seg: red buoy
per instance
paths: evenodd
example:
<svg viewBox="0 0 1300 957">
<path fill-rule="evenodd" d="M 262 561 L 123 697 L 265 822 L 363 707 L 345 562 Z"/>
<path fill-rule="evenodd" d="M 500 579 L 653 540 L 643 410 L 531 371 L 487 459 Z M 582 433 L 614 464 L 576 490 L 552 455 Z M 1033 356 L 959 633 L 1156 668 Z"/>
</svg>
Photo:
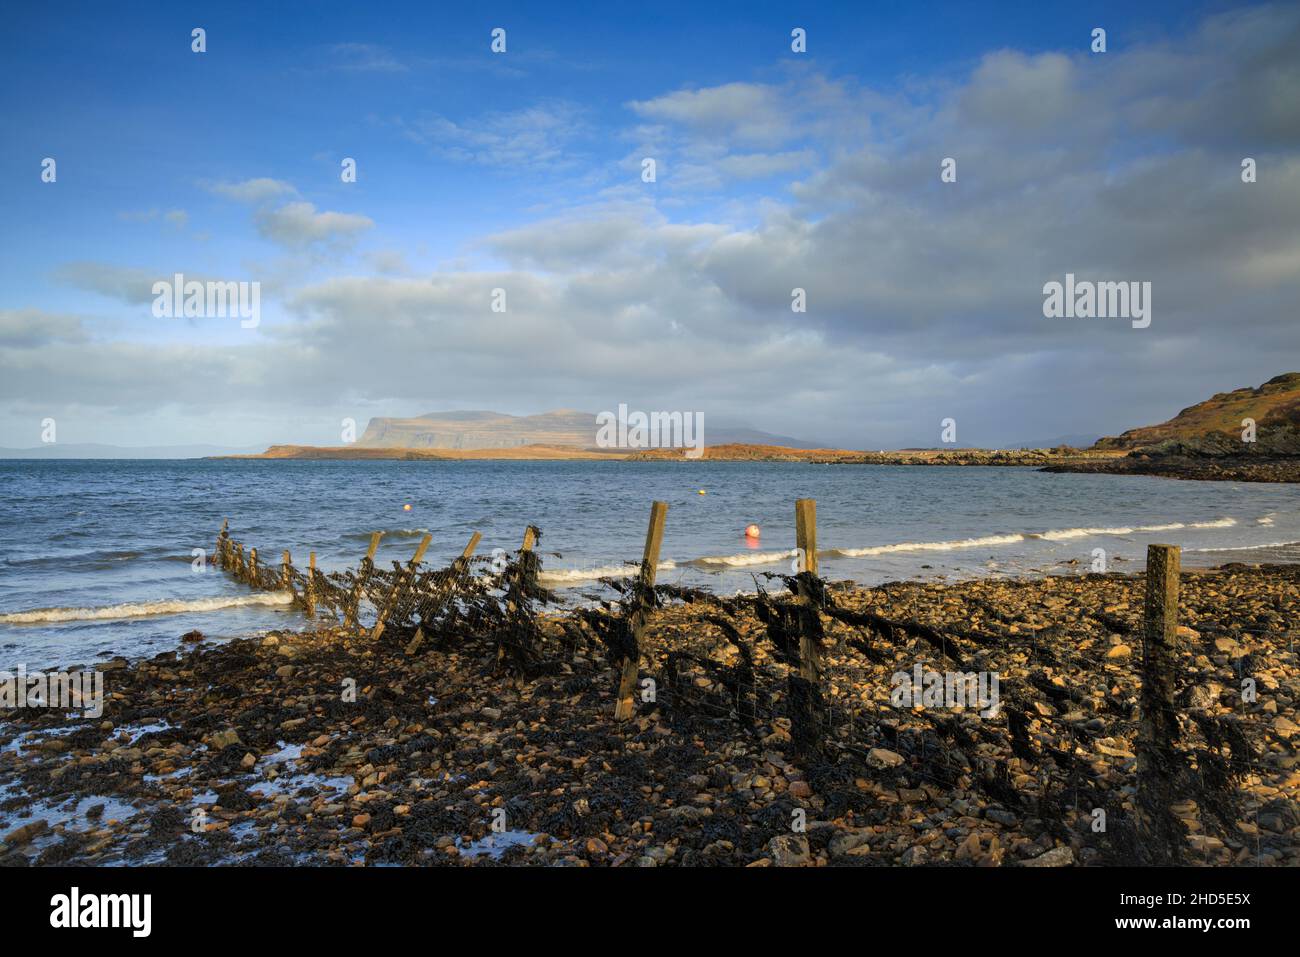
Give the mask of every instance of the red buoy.
<svg viewBox="0 0 1300 957">
<path fill-rule="evenodd" d="M 759 538 L 761 533 L 758 524 L 749 524 L 745 530 L 746 537 L 755 539 Z"/>
</svg>

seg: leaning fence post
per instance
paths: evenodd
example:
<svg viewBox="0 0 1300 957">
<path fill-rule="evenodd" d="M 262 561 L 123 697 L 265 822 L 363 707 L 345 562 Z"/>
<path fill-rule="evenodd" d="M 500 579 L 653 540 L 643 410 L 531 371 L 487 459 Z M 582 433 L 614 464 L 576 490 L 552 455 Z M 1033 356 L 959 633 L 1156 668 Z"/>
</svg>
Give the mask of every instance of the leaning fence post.
<svg viewBox="0 0 1300 957">
<path fill-rule="evenodd" d="M 358 609 L 365 585 L 368 581 L 373 567 L 373 561 L 384 532 L 373 532 L 371 538 L 367 552 L 359 568 L 353 588 L 349 596 L 344 615 L 344 629 L 358 625 Z"/>
<path fill-rule="evenodd" d="M 309 551 L 309 564 L 307 576 L 307 583 L 304 592 L 304 601 L 307 615 L 310 617 L 315 617 L 315 585 L 316 563 L 315 555 L 314 551 Z"/>
<path fill-rule="evenodd" d="M 635 608 L 630 613 L 620 668 L 620 678 L 615 709 L 615 720 L 627 720 L 635 713 L 635 697 L 641 649 L 641 640 L 653 606 L 653 595 L 668 506 L 665 502 L 655 501 L 652 506 L 639 577 Z"/>
<path fill-rule="evenodd" d="M 1180 734 L 1175 704 L 1175 687 L 1180 560 L 1181 551 L 1178 546 L 1153 544 L 1148 546 L 1144 612 L 1141 702 L 1137 755 L 1138 773 L 1136 803 L 1140 847 L 1157 863 L 1178 863 L 1182 856 L 1182 831 L 1169 808 L 1176 798 L 1173 793 L 1178 760 L 1175 746 Z"/>
<path fill-rule="evenodd" d="M 397 573 L 388 595 L 379 611 L 377 621 L 369 640 L 374 641 L 381 637 L 385 629 L 385 620 L 397 605 L 401 595 L 407 588 L 431 541 L 432 533 L 426 533 L 406 569 L 400 569 Z"/>
<path fill-rule="evenodd" d="M 482 537 L 480 532 L 474 531 L 459 557 L 452 562 L 448 569 L 444 583 L 437 588 L 432 597 L 420 610 L 420 620 L 413 638 L 406 648 L 406 654 L 414 654 L 424 641 L 424 623 L 432 618 L 455 592 L 456 576 L 468 565 Z"/>
<path fill-rule="evenodd" d="M 796 579 L 796 599 L 800 606 L 799 669 L 789 675 L 792 730 L 797 751 L 804 754 L 820 748 L 822 733 L 822 688 L 820 598 L 813 590 L 818 573 L 816 530 L 816 504 L 814 499 L 798 499 L 795 504 L 796 539 L 799 568 Z"/>
<path fill-rule="evenodd" d="M 524 580 L 532 566 L 528 556 L 532 551 L 536 542 L 537 530 L 535 526 L 530 524 L 526 528 L 520 550 L 520 556 L 517 568 L 520 578 L 509 588 L 519 588 L 525 593 L 531 582 Z M 506 655 L 506 642 L 504 638 L 498 642 L 497 659 L 497 666 L 501 667 L 505 663 Z M 513 620 L 518 606 L 513 598 L 506 598 L 507 617 Z"/>
</svg>

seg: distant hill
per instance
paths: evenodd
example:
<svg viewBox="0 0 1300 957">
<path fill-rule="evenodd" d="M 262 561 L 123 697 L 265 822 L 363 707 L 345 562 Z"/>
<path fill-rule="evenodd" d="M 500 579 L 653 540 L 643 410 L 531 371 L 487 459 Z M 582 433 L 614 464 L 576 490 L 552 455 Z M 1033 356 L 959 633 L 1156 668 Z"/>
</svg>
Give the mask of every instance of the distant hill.
<svg viewBox="0 0 1300 957">
<path fill-rule="evenodd" d="M 596 414 L 572 410 L 556 410 L 535 415 L 517 416 L 488 411 L 435 412 L 411 418 L 376 417 L 371 419 L 355 446 L 362 448 L 450 449 L 465 450 L 504 449 L 530 445 L 569 446 L 581 449 L 595 447 L 598 427 Z M 793 448 L 814 448 L 815 443 L 741 427 L 712 427 L 706 417 L 703 422 L 703 438 L 706 445 L 733 443 L 761 444 Z"/>
<path fill-rule="evenodd" d="M 183 459 L 233 455 L 255 451 L 250 448 L 235 448 L 210 445 L 182 445 L 172 446 L 126 447 L 95 443 L 52 443 L 28 448 L 0 448 L 0 459 Z"/>
<path fill-rule="evenodd" d="M 1006 447 L 1010 449 L 1046 449 L 1062 447 L 1085 449 L 1091 446 L 1099 440 L 1096 432 L 1088 434 L 1075 434 L 1061 435 L 1051 439 L 1044 439 L 1014 443 Z"/>
<path fill-rule="evenodd" d="M 1164 423 L 1129 430 L 1116 437 L 1103 437 L 1092 447 L 1097 450 L 1118 451 L 1149 449 L 1167 454 L 1218 455 L 1237 454 L 1247 449 L 1241 439 L 1243 419 L 1251 418 L 1256 422 L 1256 443 L 1248 451 L 1255 454 L 1300 455 L 1300 373 L 1286 373 L 1269 380 L 1257 388 L 1244 388 L 1220 394 L 1183 410 Z"/>
</svg>

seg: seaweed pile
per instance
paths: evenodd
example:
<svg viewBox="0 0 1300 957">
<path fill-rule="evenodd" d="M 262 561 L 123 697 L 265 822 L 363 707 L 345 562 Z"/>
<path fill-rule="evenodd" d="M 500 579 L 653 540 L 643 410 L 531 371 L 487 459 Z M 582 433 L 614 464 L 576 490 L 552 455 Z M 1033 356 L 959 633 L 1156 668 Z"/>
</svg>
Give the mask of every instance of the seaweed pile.
<svg viewBox="0 0 1300 957">
<path fill-rule="evenodd" d="M 1295 745 L 1300 669 L 1295 646 L 1300 570 L 1287 565 L 1184 575 L 1170 787 L 1160 818 L 1140 834 L 1136 821 L 1142 577 L 1115 574 L 857 588 L 802 576 L 767 576 L 752 595 L 721 597 L 702 590 L 609 579 L 579 608 L 562 608 L 536 582 L 539 557 L 527 546 L 503 564 L 463 556 L 446 569 L 421 571 L 416 563 L 335 576 L 305 575 L 296 589 L 330 620 L 312 631 L 275 633 L 211 646 L 201 641 L 144 662 L 101 662 L 110 696 L 101 719 L 70 719 L 57 712 L 12 712 L 0 724 L 0 859 L 5 863 L 766 865 L 1100 865 L 1168 859 L 1194 864 L 1300 865 L 1300 776 Z M 1000 699 L 994 709 L 952 701 L 898 703 L 899 676 L 919 673 L 997 675 Z M 648 604 L 634 709 L 625 722 L 613 717 L 631 618 Z M 820 681 L 800 681 L 800 640 L 812 627 L 818 636 Z M 374 625 L 357 622 L 362 608 L 374 608 Z"/>
</svg>

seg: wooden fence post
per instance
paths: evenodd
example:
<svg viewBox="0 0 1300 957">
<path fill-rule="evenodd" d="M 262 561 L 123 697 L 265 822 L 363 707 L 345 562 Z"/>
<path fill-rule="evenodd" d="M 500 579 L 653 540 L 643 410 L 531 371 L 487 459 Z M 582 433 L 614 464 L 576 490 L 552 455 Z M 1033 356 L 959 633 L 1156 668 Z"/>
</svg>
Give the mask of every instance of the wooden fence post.
<svg viewBox="0 0 1300 957">
<path fill-rule="evenodd" d="M 460 559 L 467 562 L 473 555 L 482 537 L 480 532 L 474 531 L 469 541 L 463 550 Z"/>
<path fill-rule="evenodd" d="M 283 550 L 282 559 L 281 584 L 283 589 L 292 591 L 292 568 L 290 550 Z"/>
<path fill-rule="evenodd" d="M 227 553 L 229 544 L 228 531 L 228 519 L 224 519 L 216 543 L 216 553 L 217 561 L 224 570 L 227 566 Z"/>
<path fill-rule="evenodd" d="M 247 580 L 252 587 L 259 587 L 257 551 L 255 547 L 250 547 L 249 552 L 249 558 L 247 572 Z"/>
<path fill-rule="evenodd" d="M 653 607 L 653 595 L 668 506 L 666 502 L 655 501 L 652 506 L 640 571 L 636 607 L 630 612 L 626 635 L 627 646 L 623 653 L 615 711 L 615 720 L 628 720 L 635 712 L 635 700 L 641 649 L 641 640 Z"/>
<path fill-rule="evenodd" d="M 459 557 L 452 562 L 447 580 L 439 589 L 436 595 L 421 613 L 421 619 L 413 638 L 405 650 L 408 655 L 415 654 L 425 638 L 423 625 L 427 619 L 441 607 L 454 592 L 455 576 L 471 559 L 482 537 L 480 532 L 474 531 L 470 539 Z"/>
<path fill-rule="evenodd" d="M 358 626 L 358 609 L 365 585 L 368 581 L 372 570 L 374 557 L 384 532 L 373 532 L 371 538 L 367 552 L 358 571 L 356 581 L 348 600 L 344 615 L 344 629 Z"/>
<path fill-rule="evenodd" d="M 519 566 L 522 575 L 527 567 L 527 560 L 524 556 L 532 551 L 536 542 L 536 527 L 530 524 L 526 528 L 520 550 Z M 497 666 L 499 668 L 504 665 L 507 653 L 504 641 L 498 641 Z M 506 603 L 507 609 L 507 617 L 512 619 L 517 608 L 515 600 L 508 598 Z M 521 581 L 520 585 L 529 584 Z"/>
<path fill-rule="evenodd" d="M 309 566 L 307 576 L 307 584 L 304 593 L 304 603 L 308 617 L 315 617 L 315 584 L 314 580 L 316 572 L 316 561 L 314 551 L 309 551 Z"/>
<path fill-rule="evenodd" d="M 379 640 L 385 629 L 385 619 L 394 609 L 401 595 L 407 588 L 431 541 L 432 535 L 426 532 L 406 569 L 400 570 L 395 577 L 392 587 L 382 606 L 379 610 L 378 618 L 370 636 L 371 641 Z"/>
<path fill-rule="evenodd" d="M 1153 863 L 1175 864 L 1182 860 L 1182 829 L 1170 810 L 1177 797 L 1173 793 L 1178 762 L 1175 745 L 1179 737 L 1179 725 L 1175 708 L 1178 610 L 1181 551 L 1178 546 L 1154 544 L 1148 546 L 1144 611 L 1142 677 L 1137 755 L 1137 792 L 1135 800 L 1140 847 Z"/>
<path fill-rule="evenodd" d="M 820 748 L 823 731 L 820 597 L 811 590 L 818 575 L 816 520 L 816 504 L 814 499 L 798 499 L 795 504 L 796 541 L 800 563 L 796 581 L 796 600 L 801 607 L 800 615 L 799 666 L 797 674 L 792 671 L 789 678 L 792 732 L 797 753 L 811 753 Z"/>
</svg>

